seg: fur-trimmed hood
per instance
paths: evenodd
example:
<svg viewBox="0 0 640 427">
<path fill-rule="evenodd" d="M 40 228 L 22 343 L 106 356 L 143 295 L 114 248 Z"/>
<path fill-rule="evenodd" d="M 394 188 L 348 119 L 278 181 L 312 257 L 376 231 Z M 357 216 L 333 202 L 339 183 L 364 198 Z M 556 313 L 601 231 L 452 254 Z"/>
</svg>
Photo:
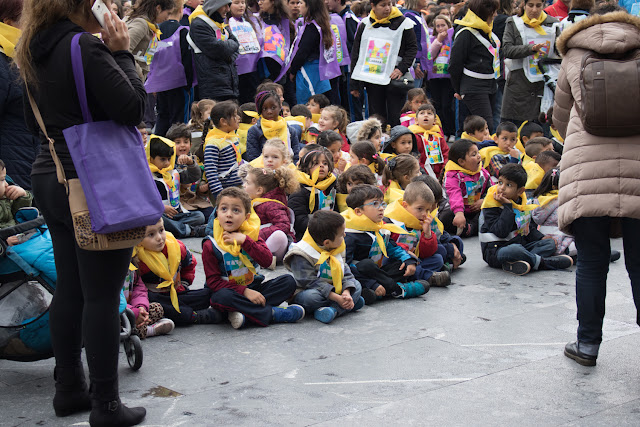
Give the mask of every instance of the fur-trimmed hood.
<svg viewBox="0 0 640 427">
<path fill-rule="evenodd" d="M 623 53 L 633 49 L 640 48 L 640 18 L 624 12 L 615 12 L 602 15 L 593 15 L 586 19 L 580 21 L 563 32 L 557 40 L 556 45 L 560 54 L 565 55 L 570 48 L 578 48 L 590 50 L 603 54 Z"/>
</svg>

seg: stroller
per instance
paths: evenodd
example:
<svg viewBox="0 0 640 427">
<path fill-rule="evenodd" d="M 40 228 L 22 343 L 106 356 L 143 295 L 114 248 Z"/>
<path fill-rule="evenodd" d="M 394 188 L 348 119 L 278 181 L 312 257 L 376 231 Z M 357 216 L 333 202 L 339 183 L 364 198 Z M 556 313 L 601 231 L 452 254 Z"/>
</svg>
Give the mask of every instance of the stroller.
<svg viewBox="0 0 640 427">
<path fill-rule="evenodd" d="M 18 225 L 0 230 L 0 359 L 4 359 L 25 362 L 35 361 L 53 357 L 49 326 L 49 308 L 55 289 L 57 277 L 50 233 L 43 218 L 36 208 L 22 208 L 15 215 Z M 123 344 L 129 365 L 136 371 L 142 364 L 142 348 L 139 338 L 131 333 L 135 320 L 133 312 L 126 307 L 126 301 L 121 293 L 120 315 L 121 323 L 121 332 L 120 339 Z M 11 247 L 6 240 L 11 236 L 18 236 L 23 242 Z"/>
</svg>

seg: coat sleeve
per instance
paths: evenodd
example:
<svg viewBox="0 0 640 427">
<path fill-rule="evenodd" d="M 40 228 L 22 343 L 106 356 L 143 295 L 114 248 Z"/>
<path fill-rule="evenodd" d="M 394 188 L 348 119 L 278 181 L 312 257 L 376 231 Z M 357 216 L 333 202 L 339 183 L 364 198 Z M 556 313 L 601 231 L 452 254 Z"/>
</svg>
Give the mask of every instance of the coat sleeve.
<svg viewBox="0 0 640 427">
<path fill-rule="evenodd" d="M 328 298 L 331 292 L 335 292 L 334 286 L 326 281 L 317 277 L 316 271 L 313 265 L 308 260 L 301 256 L 297 255 L 292 255 L 290 263 L 291 271 L 299 286 L 305 289 L 316 289 L 326 298 Z"/>
<path fill-rule="evenodd" d="M 510 204 L 504 205 L 502 209 L 498 207 L 492 208 L 486 208 L 481 211 L 484 213 L 485 225 L 489 232 L 494 234 L 500 238 L 505 238 L 514 230 L 515 224 L 515 214 Z"/>
<path fill-rule="evenodd" d="M 439 53 L 442 46 L 442 44 L 438 39 L 437 37 L 431 37 L 430 51 L 431 57 L 435 59 Z"/>
<path fill-rule="evenodd" d="M 526 58 L 534 53 L 529 45 L 523 45 L 522 38 L 511 16 L 507 21 L 503 37 L 501 51 L 504 58 L 517 59 Z"/>
<path fill-rule="evenodd" d="M 460 85 L 463 73 L 464 66 L 468 56 L 471 43 L 471 38 L 474 36 L 468 31 L 463 31 L 456 36 L 452 46 L 449 64 L 449 71 L 453 88 L 456 93 L 460 94 Z"/>
<path fill-rule="evenodd" d="M 450 207 L 453 213 L 464 212 L 464 202 L 461 188 L 460 187 L 460 181 L 459 174 L 455 172 L 447 172 L 447 176 L 445 182 L 445 191 L 449 198 Z"/>
<path fill-rule="evenodd" d="M 265 202 L 264 205 L 267 205 L 262 209 L 260 209 L 267 218 L 266 223 L 271 223 L 271 226 L 260 229 L 259 235 L 261 239 L 265 240 L 275 232 L 275 231 L 280 230 L 289 236 L 291 224 L 288 209 L 279 205 L 278 203 L 270 202 Z"/>
<path fill-rule="evenodd" d="M 129 35 L 130 49 L 134 49 L 138 47 L 138 46 L 145 37 L 149 37 L 150 30 L 144 19 L 140 18 L 131 20 L 127 23 L 127 27 Z"/>
<path fill-rule="evenodd" d="M 402 40 L 400 50 L 398 55 L 402 57 L 402 61 L 395 67 L 398 69 L 404 74 L 407 72 L 412 65 L 418 52 L 418 45 L 416 39 L 415 33 L 412 28 L 403 31 Z"/>
<path fill-rule="evenodd" d="M 195 159 L 193 165 L 189 165 L 180 172 L 180 180 L 182 184 L 192 183 L 196 182 L 200 180 L 202 174 L 202 170 L 195 161 Z"/>
<path fill-rule="evenodd" d="M 149 308 L 148 291 L 140 275 L 136 273 L 134 276 L 134 281 L 133 286 L 131 292 L 130 302 L 129 304 L 137 317 L 139 313 L 139 308 L 144 307 L 148 312 Z"/>
<path fill-rule="evenodd" d="M 555 94 L 554 107 L 553 122 L 562 137 L 565 138 L 567 129 L 570 119 L 570 113 L 574 103 L 574 99 L 572 93 L 570 83 L 567 76 L 567 69 L 569 66 L 569 61 L 565 58 L 562 62 L 560 71 L 558 77 Z"/>
<path fill-rule="evenodd" d="M 233 62 L 234 54 L 238 53 L 239 45 L 235 37 L 229 37 L 229 39 L 223 41 L 216 38 L 215 31 L 202 19 L 194 19 L 191 24 L 190 29 L 190 34 L 193 41 L 202 52 L 206 56 L 213 60 L 222 61 L 229 63 Z"/>
<path fill-rule="evenodd" d="M 193 257 L 192 253 L 188 250 L 182 241 L 179 241 L 180 245 L 181 253 L 180 276 L 181 281 L 186 282 L 190 285 L 194 282 L 195 276 L 197 261 L 195 257 Z"/>
<path fill-rule="evenodd" d="M 438 239 L 435 233 L 432 232 L 430 237 L 428 239 L 422 232 L 419 242 L 419 255 L 421 259 L 424 259 L 432 256 L 436 253 L 438 246 Z"/>
<path fill-rule="evenodd" d="M 223 279 L 216 256 L 213 251 L 213 245 L 208 238 L 203 245 L 202 259 L 206 280 L 206 284 L 213 292 L 226 288 L 232 289 L 239 294 L 243 295 L 246 288 L 245 286 L 238 285 Z"/>
<path fill-rule="evenodd" d="M 270 266 L 273 260 L 273 255 L 267 246 L 264 240 L 258 238 L 257 242 L 247 236 L 244 243 L 242 244 L 242 248 L 254 261 L 258 263 L 261 267 L 266 268 Z"/>
<path fill-rule="evenodd" d="M 298 45 L 298 49 L 290 64 L 289 73 L 295 75 L 305 63 L 309 59 L 315 56 L 314 54 L 319 54 L 320 35 L 315 25 L 311 24 L 305 26 L 304 30 Z"/>
<path fill-rule="evenodd" d="M 222 189 L 222 185 L 219 178 L 218 170 L 218 166 L 220 155 L 220 149 L 214 144 L 210 144 L 206 146 L 204 154 L 204 167 L 210 191 L 213 195 L 217 195 Z"/>
<path fill-rule="evenodd" d="M 248 161 L 251 161 L 259 157 L 262 153 L 262 148 L 260 142 L 261 137 L 262 133 L 257 124 L 250 127 L 247 134 L 246 147 L 246 156 Z"/>
</svg>

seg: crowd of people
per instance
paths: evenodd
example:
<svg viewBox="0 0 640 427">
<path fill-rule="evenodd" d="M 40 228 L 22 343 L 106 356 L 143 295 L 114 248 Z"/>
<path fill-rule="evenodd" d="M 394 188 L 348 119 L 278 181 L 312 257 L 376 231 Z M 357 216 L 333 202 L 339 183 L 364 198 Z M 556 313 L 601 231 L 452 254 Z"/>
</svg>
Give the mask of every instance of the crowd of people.
<svg viewBox="0 0 640 427">
<path fill-rule="evenodd" d="M 170 0 L 104 1 L 110 11 L 102 27 L 89 9 L 94 1 L 0 0 L 0 89 L 1 227 L 13 225 L 16 210 L 35 202 L 45 218 L 53 240 L 58 282 L 51 310 L 52 342 L 56 359 L 54 408 L 59 416 L 91 409 L 91 425 L 137 425 L 145 416 L 144 408 L 127 408 L 119 402 L 117 382 L 118 300 L 122 293 L 136 317 L 134 333 L 143 338 L 170 333 L 178 325 L 230 323 L 233 328 L 296 322 L 308 315 L 324 323 L 389 298 L 408 299 L 451 284 L 451 276 L 470 257 L 482 256 L 487 265 L 516 275 L 578 266 L 578 340 L 567 345 L 565 354 L 582 364 L 594 366 L 601 340 L 607 265 L 621 257 L 607 242 L 615 218 L 622 218 L 621 234 L 638 237 L 640 212 L 632 183 L 638 182 L 637 137 L 615 139 L 616 148 L 593 158 L 597 144 L 614 144 L 585 134 L 578 116 L 569 111 L 580 99 L 577 49 L 623 53 L 640 47 L 640 21 L 615 4 L 581 0 L 544 4 L 543 0 L 471 0 L 464 2 L 314 0 Z M 57 182 L 56 163 L 60 162 L 68 179 L 77 176 L 62 130 L 85 121 L 77 99 L 69 48 L 72 35 L 91 32 L 80 37 L 88 103 L 94 120 L 110 120 L 139 129 L 152 175 L 165 207 L 161 220 L 147 227 L 145 237 L 133 250 L 85 251 L 77 246 L 64 187 Z M 203 237 L 204 288 L 192 288 L 197 261 L 180 238 Z M 80 359 L 82 344 L 86 349 L 92 389 L 89 396 Z M 598 38 L 592 25 L 613 32 L 634 29 L 625 37 Z M 638 268 L 627 262 L 637 304 L 640 298 Z M 478 235 L 482 254 L 466 253 L 464 240 Z M 290 272 L 266 281 L 262 269 L 272 269 L 281 264 Z M 33 115 L 39 115 L 56 148 L 53 154 Z M 624 241 L 627 260 L 639 252 L 633 237 Z M 623 169 L 627 185 L 605 179 Z M 614 197 L 602 205 L 600 181 Z M 27 88 L 39 112 L 28 107 Z M 561 55 L 571 58 L 573 69 L 560 61 Z M 82 330 L 107 330 L 108 334 L 88 334 Z M 597 243 L 588 236 L 598 229 Z"/>
</svg>

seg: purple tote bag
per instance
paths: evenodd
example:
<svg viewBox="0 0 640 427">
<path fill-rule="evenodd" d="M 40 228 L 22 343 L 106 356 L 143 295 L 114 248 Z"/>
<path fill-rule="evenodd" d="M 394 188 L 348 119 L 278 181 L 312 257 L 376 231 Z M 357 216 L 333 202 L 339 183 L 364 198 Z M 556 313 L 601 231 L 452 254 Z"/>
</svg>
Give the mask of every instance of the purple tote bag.
<svg viewBox="0 0 640 427">
<path fill-rule="evenodd" d="M 177 88 L 183 87 L 187 85 L 187 79 L 181 56 L 180 37 L 181 31 L 190 29 L 186 26 L 180 26 L 173 35 L 163 40 L 159 40 L 157 50 L 150 65 L 150 69 L 144 84 L 145 88 L 148 93 L 162 92 Z M 192 86 L 197 85 L 197 80 L 194 74 Z M 193 62 L 193 57 L 191 53 L 189 56 Z M 195 64 L 192 68 L 195 75 Z"/>
<path fill-rule="evenodd" d="M 154 224 L 159 220 L 164 211 L 164 206 L 148 165 L 141 137 L 135 127 L 122 125 L 112 121 L 93 122 L 88 106 L 79 38 L 84 33 L 78 33 L 72 38 L 71 49 L 72 67 L 81 109 L 85 123 L 64 129 L 63 133 L 86 198 L 92 223 L 92 230 L 99 234 L 111 233 Z"/>
</svg>

